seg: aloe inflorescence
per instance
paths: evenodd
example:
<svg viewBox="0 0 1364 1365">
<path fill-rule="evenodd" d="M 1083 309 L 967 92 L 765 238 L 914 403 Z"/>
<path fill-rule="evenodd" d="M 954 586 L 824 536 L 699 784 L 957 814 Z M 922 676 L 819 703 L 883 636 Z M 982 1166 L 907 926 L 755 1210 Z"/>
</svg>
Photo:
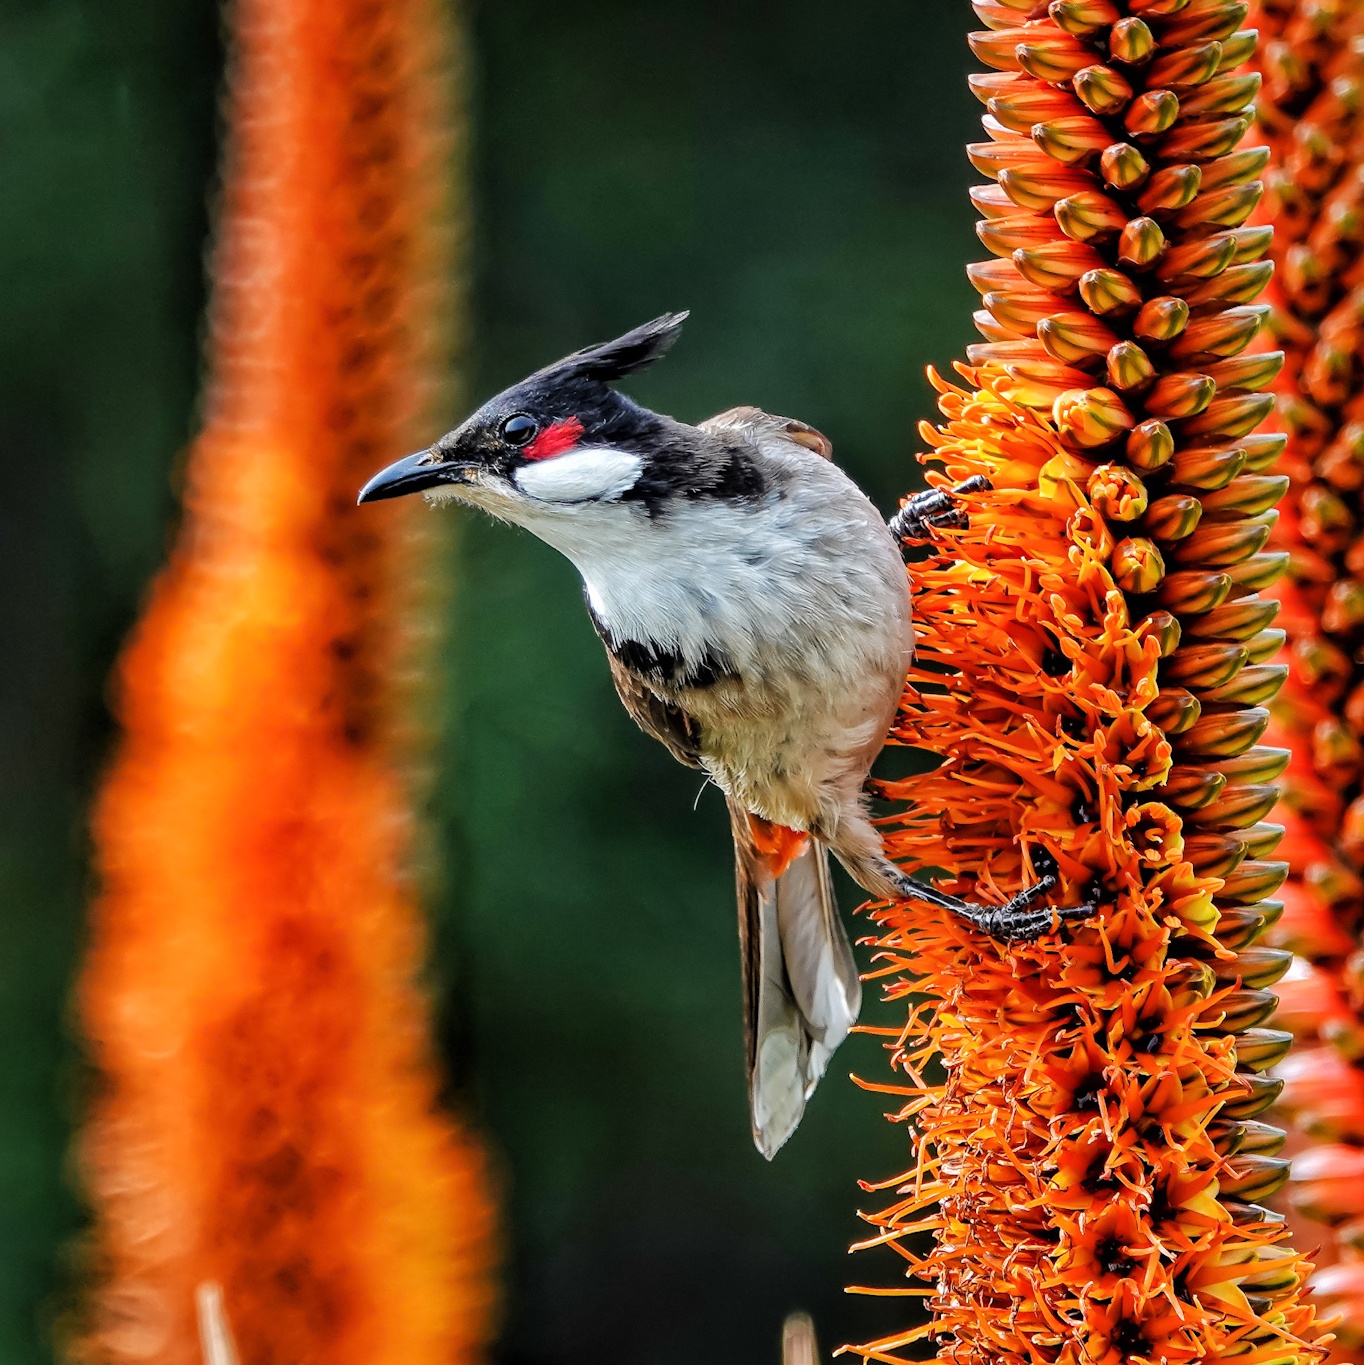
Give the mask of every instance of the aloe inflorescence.
<svg viewBox="0 0 1364 1365">
<path fill-rule="evenodd" d="M 1290 555 L 1290 571 L 1275 591 L 1284 604 L 1279 623 L 1288 632 L 1290 677 L 1275 705 L 1273 739 L 1294 751 L 1286 777 L 1283 821 L 1289 832 L 1280 850 L 1292 868 L 1282 895 L 1287 907 L 1273 940 L 1300 955 L 1284 985 L 1282 1020 L 1301 1040 L 1280 1070 L 1287 1083 L 1281 1107 L 1301 1131 L 1295 1141 L 1315 1145 L 1296 1157 L 1290 1199 L 1296 1210 L 1333 1225 L 1322 1259 L 1343 1261 L 1319 1272 L 1312 1283 L 1320 1299 L 1345 1315 L 1337 1331 L 1343 1347 L 1364 1343 L 1364 1202 L 1360 1195 L 1364 1163 L 1364 956 L 1357 951 L 1360 914 L 1364 907 L 1364 559 L 1360 506 L 1364 472 L 1364 11 L 1355 0 L 1262 0 L 1251 15 L 1263 38 L 1254 62 L 1263 75 L 1255 133 L 1271 150 L 1260 216 L 1274 225 L 1276 276 L 1264 298 L 1272 307 L 1268 328 L 1287 356 L 1274 422 L 1289 439 L 1280 467 L 1292 480 L 1276 540 Z"/>
<path fill-rule="evenodd" d="M 1004 897 L 1046 872 L 1057 876 L 1060 904 L 1093 903 L 1095 916 L 1031 945 L 1005 948 L 907 904 L 878 911 L 880 974 L 910 1011 L 890 1043 L 917 1158 L 888 1207 L 865 1216 L 927 1286 L 930 1320 L 855 1350 L 869 1360 L 897 1360 L 915 1341 L 936 1339 L 940 1359 L 962 1362 L 1308 1361 L 1322 1354 L 1322 1336 L 1302 1287 L 1309 1269 L 1264 1201 L 1288 1179 L 1283 1132 L 1262 1121 L 1281 1084 L 1265 1074 L 1285 1054 L 1291 1035 L 1267 1025 L 1290 954 L 1256 942 L 1281 913 L 1280 826 L 1269 821 L 1288 754 L 1259 743 L 1284 675 L 1271 586 L 1289 558 L 1268 544 L 1288 479 L 1274 469 L 1286 439 L 1261 431 L 1284 355 L 1254 344 L 1265 320 L 1271 228 L 1247 225 L 1262 196 L 1267 149 L 1243 145 L 1261 78 L 1245 66 L 1256 45 L 1240 0 L 980 2 L 972 49 L 992 71 L 971 78 L 989 139 L 967 150 L 989 183 L 972 191 L 990 260 L 969 269 L 983 302 L 959 387 L 935 376 L 944 424 L 922 428 L 934 482 L 946 487 L 983 475 L 990 488 L 962 498 L 970 525 L 937 532 L 930 559 L 914 567 L 920 663 L 906 692 L 896 737 L 942 757 L 932 774 L 884 788 L 906 808 L 886 826 L 889 848 L 978 900 Z"/>
<path fill-rule="evenodd" d="M 426 1005 L 415 985 L 419 917 L 409 865 L 413 820 L 393 742 L 407 648 L 399 624 L 413 569 L 404 509 L 356 509 L 354 494 L 377 461 L 418 444 L 446 367 L 441 339 L 447 139 L 445 22 L 428 0 L 239 0 L 230 7 L 228 146 L 214 259 L 206 423 L 189 456 L 183 530 L 118 672 L 122 742 L 96 807 L 95 829 L 101 884 L 81 993 L 82 1016 L 100 1081 L 80 1150 L 94 1221 L 89 1322 L 71 1355 L 103 1365 L 229 1359 L 257 1362 L 457 1363 L 478 1358 L 489 1333 L 491 1205 L 481 1144 L 438 1109 Z"/>
</svg>

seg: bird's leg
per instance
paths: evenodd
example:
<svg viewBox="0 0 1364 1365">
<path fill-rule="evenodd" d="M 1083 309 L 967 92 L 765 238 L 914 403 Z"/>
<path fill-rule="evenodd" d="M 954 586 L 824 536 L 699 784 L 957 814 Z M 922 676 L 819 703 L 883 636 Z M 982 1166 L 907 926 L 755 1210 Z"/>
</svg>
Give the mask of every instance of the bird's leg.
<svg viewBox="0 0 1364 1365">
<path fill-rule="evenodd" d="M 954 496 L 987 490 L 992 486 L 984 476 L 976 475 L 955 486 L 950 493 L 937 489 L 928 489 L 912 495 L 888 524 L 891 532 L 898 540 L 925 540 L 930 538 L 930 527 L 963 527 L 967 524 L 966 513 L 954 504 Z"/>
<path fill-rule="evenodd" d="M 1034 901 L 1056 884 L 1055 876 L 1048 874 L 1001 905 L 981 905 L 965 901 L 916 880 L 897 868 L 899 893 L 903 898 L 921 901 L 954 912 L 991 937 L 1007 942 L 1029 941 L 1051 931 L 1061 922 L 1086 918 L 1094 913 L 1095 907 L 1089 904 L 1060 908 L 1033 905 Z"/>
</svg>

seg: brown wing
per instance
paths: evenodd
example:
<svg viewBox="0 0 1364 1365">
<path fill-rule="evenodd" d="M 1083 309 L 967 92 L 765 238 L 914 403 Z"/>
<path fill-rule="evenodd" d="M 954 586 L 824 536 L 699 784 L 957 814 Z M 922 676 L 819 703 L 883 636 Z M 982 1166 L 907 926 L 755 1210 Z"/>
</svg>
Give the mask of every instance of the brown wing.
<svg viewBox="0 0 1364 1365">
<path fill-rule="evenodd" d="M 700 768 L 700 737 L 695 722 L 686 712 L 663 698 L 615 657 L 608 648 L 607 655 L 615 687 L 626 710 L 641 729 L 664 745 L 680 763 L 693 768 Z"/>
<path fill-rule="evenodd" d="M 783 437 L 810 450 L 826 459 L 832 459 L 833 448 L 830 440 L 816 429 L 798 420 L 767 413 L 755 407 L 745 406 L 727 410 L 699 424 L 700 429 L 714 435 L 726 429 L 735 431 L 756 442 L 762 434 Z"/>
</svg>

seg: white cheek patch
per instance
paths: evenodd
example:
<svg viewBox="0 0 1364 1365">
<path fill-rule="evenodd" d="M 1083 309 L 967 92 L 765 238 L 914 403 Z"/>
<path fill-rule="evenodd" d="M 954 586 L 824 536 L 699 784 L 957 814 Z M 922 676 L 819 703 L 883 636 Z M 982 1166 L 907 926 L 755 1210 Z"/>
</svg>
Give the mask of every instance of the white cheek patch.
<svg viewBox="0 0 1364 1365">
<path fill-rule="evenodd" d="M 642 469 L 642 460 L 636 455 L 618 449 L 583 447 L 545 460 L 525 465 L 515 473 L 514 480 L 522 491 L 541 501 L 552 503 L 569 503 L 610 500 L 619 497 L 635 484 Z"/>
</svg>

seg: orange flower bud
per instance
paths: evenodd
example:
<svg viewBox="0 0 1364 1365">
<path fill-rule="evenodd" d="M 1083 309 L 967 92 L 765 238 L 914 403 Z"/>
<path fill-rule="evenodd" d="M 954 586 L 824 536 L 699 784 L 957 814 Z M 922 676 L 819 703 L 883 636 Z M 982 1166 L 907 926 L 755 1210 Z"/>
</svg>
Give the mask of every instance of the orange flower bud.
<svg viewBox="0 0 1364 1365">
<path fill-rule="evenodd" d="M 1212 304 L 1233 305 L 1250 303 L 1262 293 L 1273 274 L 1274 262 L 1266 260 L 1231 266 L 1215 279 L 1183 292 L 1191 308 Z"/>
<path fill-rule="evenodd" d="M 1229 575 L 1214 571 L 1195 570 L 1168 574 L 1161 584 L 1159 603 L 1183 618 L 1211 611 L 1225 601 L 1230 593 L 1233 584 Z"/>
<path fill-rule="evenodd" d="M 1039 287 L 1063 292 L 1073 288 L 1082 276 L 1102 265 L 1102 257 L 1091 247 L 1085 244 L 1065 239 L 1032 248 L 1020 248 L 1013 253 L 1012 262 L 1023 277 Z"/>
<path fill-rule="evenodd" d="M 1283 629 L 1264 630 L 1247 640 L 1250 664 L 1255 664 L 1277 657 L 1282 650 L 1286 640 L 1286 633 Z"/>
<path fill-rule="evenodd" d="M 1132 322 L 1133 334 L 1143 340 L 1158 343 L 1168 342 L 1181 333 L 1187 325 L 1190 310 L 1185 300 L 1172 296 L 1161 296 L 1147 301 L 1141 308 Z"/>
<path fill-rule="evenodd" d="M 1222 54 L 1222 46 L 1214 41 L 1200 45 L 1180 47 L 1164 52 L 1153 61 L 1144 74 L 1148 83 L 1153 86 L 1184 88 L 1202 85 L 1216 74 Z"/>
<path fill-rule="evenodd" d="M 1243 0 L 1220 0 L 1220 3 L 1211 3 L 1199 6 L 1196 14 L 1192 6 L 1188 13 L 1162 31 L 1162 46 L 1169 48 L 1180 47 L 1228 38 L 1235 33 L 1249 13 L 1249 5 Z"/>
<path fill-rule="evenodd" d="M 1244 475 L 1234 479 L 1220 491 L 1204 493 L 1201 502 L 1205 513 L 1221 516 L 1235 515 L 1255 516 L 1275 506 L 1288 490 L 1289 482 L 1287 475 Z"/>
<path fill-rule="evenodd" d="M 1128 220 L 1125 211 L 1110 198 L 1098 191 L 1084 191 L 1056 202 L 1053 210 L 1057 223 L 1066 235 L 1077 241 L 1090 242 L 1107 238 L 1122 230 Z"/>
<path fill-rule="evenodd" d="M 1276 983 L 1287 973 L 1293 962 L 1293 954 L 1280 948 L 1263 945 L 1253 945 L 1244 949 L 1233 958 L 1220 958 L 1211 964 L 1219 983 L 1234 983 L 1253 988 L 1262 988 Z"/>
<path fill-rule="evenodd" d="M 1093 52 L 1069 35 L 1054 32 L 1037 36 L 1018 44 L 1015 50 L 1016 60 L 1022 69 L 1039 80 L 1058 85 L 1092 62 Z"/>
<path fill-rule="evenodd" d="M 1116 344 L 1109 350 L 1106 359 L 1106 370 L 1110 385 L 1121 391 L 1131 391 L 1146 385 L 1154 378 L 1156 371 L 1153 363 L 1137 343 L 1132 341 L 1124 341 Z"/>
<path fill-rule="evenodd" d="M 1274 700 L 1289 675 L 1287 665 L 1249 663 L 1233 680 L 1202 693 L 1203 702 L 1224 705 L 1253 706 Z M 1261 814 L 1267 814 L 1278 798 L 1278 788 L 1272 788 L 1273 794 Z"/>
<path fill-rule="evenodd" d="M 1201 185 L 1201 170 L 1197 165 L 1188 164 L 1166 166 L 1155 174 L 1137 199 L 1137 204 L 1144 214 L 1166 214 L 1182 209 L 1194 200 Z"/>
<path fill-rule="evenodd" d="M 1021 69 L 1016 50 L 1022 40 L 1033 35 L 1029 29 L 1020 27 L 993 31 L 978 31 L 967 34 L 967 40 L 973 54 L 988 66 L 1001 71 L 1017 71 Z"/>
<path fill-rule="evenodd" d="M 972 318 L 973 324 L 981 334 L 990 340 L 999 341 L 1027 337 L 1028 329 L 1011 329 L 1002 325 L 985 308 L 973 311 Z"/>
<path fill-rule="evenodd" d="M 966 273 L 973 286 L 982 294 L 995 290 L 1022 289 L 1027 288 L 1027 283 L 1017 269 L 1011 259 L 997 259 L 984 262 L 973 262 L 968 264 Z"/>
<path fill-rule="evenodd" d="M 1101 322 L 1088 313 L 1069 312 L 1050 315 L 1037 324 L 1036 333 L 1048 352 L 1057 359 L 1069 363 L 1085 361 L 1102 354 L 1115 344 L 1117 339 L 1114 333 Z"/>
<path fill-rule="evenodd" d="M 1166 419 L 1188 418 L 1207 409 L 1217 390 L 1216 382 L 1207 375 L 1189 372 L 1178 372 L 1161 376 L 1146 396 L 1145 403 L 1149 412 Z"/>
<path fill-rule="evenodd" d="M 1205 522 L 1174 549 L 1174 561 L 1182 566 L 1200 565 L 1205 568 L 1225 569 L 1240 563 L 1258 552 L 1268 540 L 1277 513 L 1268 513 L 1256 518 L 1245 518 L 1229 522 Z"/>
<path fill-rule="evenodd" d="M 1182 628 L 1179 619 L 1169 611 L 1154 611 L 1146 617 L 1138 628 L 1140 634 L 1159 639 L 1161 657 L 1167 657 L 1179 646 L 1182 636 Z"/>
<path fill-rule="evenodd" d="M 985 247 L 997 256 L 1010 256 L 1016 249 L 1040 245 L 1064 239 L 1056 222 L 1048 217 L 1031 214 L 1021 214 L 979 221 L 976 226 L 977 235 Z"/>
<path fill-rule="evenodd" d="M 1225 879 L 1218 898 L 1236 902 L 1246 902 L 1260 899 L 1276 892 L 1288 877 L 1289 865 L 1284 861 L 1248 860 Z M 1257 708 L 1252 711 L 1243 711 L 1232 714 L 1243 721 L 1247 729 L 1253 728 L 1245 718 L 1257 714 L 1263 714 L 1267 720 L 1267 713 Z M 1234 727 L 1229 724 L 1225 727 L 1224 744 L 1241 743 L 1240 739 L 1231 738 Z M 1213 720 L 1228 720 L 1227 716 L 1218 716 Z M 1246 742 L 1254 744 L 1257 734 Z"/>
<path fill-rule="evenodd" d="M 1150 535 L 1167 544 L 1187 538 L 1197 527 L 1202 515 L 1202 504 L 1198 498 L 1185 494 L 1169 494 L 1151 503 L 1145 518 L 1144 527 Z"/>
<path fill-rule="evenodd" d="M 1167 425 L 1157 419 L 1149 419 L 1135 426 L 1126 441 L 1125 452 L 1128 462 L 1138 469 L 1147 472 L 1160 468 L 1171 459 L 1174 449 L 1173 437 Z"/>
<path fill-rule="evenodd" d="M 1022 335 L 1034 334 L 1038 323 L 1055 312 L 1057 300 L 1050 292 L 1020 289 L 1011 291 L 990 291 L 983 296 L 982 302 L 1000 324 Z"/>
<path fill-rule="evenodd" d="M 967 144 L 966 150 L 968 159 L 976 171 L 988 176 L 998 176 L 1003 170 L 1011 168 L 1047 167 L 1049 161 L 1030 139 L 1009 139 L 1002 141 L 990 141 Z"/>
<path fill-rule="evenodd" d="M 1240 641 L 1248 639 L 1266 628 L 1278 615 L 1280 604 L 1276 599 L 1242 599 L 1219 607 L 1203 616 L 1196 618 L 1185 625 L 1185 632 L 1195 638 L 1208 636 Z M 1282 754 L 1286 764 L 1288 750 L 1265 750 L 1265 754 Z"/>
<path fill-rule="evenodd" d="M 1134 419 L 1117 394 L 1104 388 L 1070 390 L 1056 399 L 1051 412 L 1063 442 L 1082 448 L 1094 448 L 1106 444 L 1134 426 Z"/>
<path fill-rule="evenodd" d="M 969 188 L 968 193 L 974 207 L 986 218 L 996 218 L 1014 215 L 1018 208 L 997 183 L 991 183 L 987 185 L 976 185 Z"/>
<path fill-rule="evenodd" d="M 1222 1027 L 1228 1033 L 1244 1033 L 1249 1028 L 1255 1028 L 1273 1018 L 1282 1029 L 1283 1021 L 1275 1017 L 1279 1000 L 1273 991 L 1230 991 L 1218 997 L 1217 1003 L 1209 1007 L 1206 1013 L 1221 1018 Z M 1256 1127 L 1275 1134 L 1280 1148 L 1288 1137 L 1281 1127 L 1272 1127 L 1266 1123 L 1256 1123 Z M 1230 907 L 1218 912 L 1217 930 L 1218 942 L 1223 941 L 1222 926 Z"/>
<path fill-rule="evenodd" d="M 1241 394 L 1214 399 L 1202 413 L 1185 422 L 1181 430 L 1184 438 L 1207 437 L 1234 438 L 1247 435 L 1272 411 L 1274 404 L 1273 394 Z"/>
<path fill-rule="evenodd" d="M 1248 1030 L 1234 1039 L 1234 1050 L 1238 1067 L 1254 1071 L 1265 1071 L 1272 1067 L 1286 1055 L 1292 1043 L 1292 1034 L 1282 1030 L 1258 1028 Z M 1232 879 L 1239 878 L 1249 881 L 1245 874 L 1248 863 L 1232 874 Z M 1286 876 L 1287 864 L 1262 864 L 1263 868 L 1281 868 Z"/>
<path fill-rule="evenodd" d="M 1233 263 L 1237 249 L 1237 238 L 1234 232 L 1228 231 L 1181 244 L 1170 249 L 1159 263 L 1155 272 L 1158 279 L 1166 281 L 1189 277 L 1203 280 L 1218 275 Z"/>
<path fill-rule="evenodd" d="M 1043 120 L 1084 115 L 1084 106 L 1069 92 L 1049 86 L 1042 86 L 1030 81 L 1015 80 L 1013 84 L 990 95 L 986 100 L 988 111 L 1005 128 L 1023 135 L 1030 135 L 1034 125 Z M 976 78 L 971 79 L 972 88 L 980 98 L 982 92 L 975 87 Z"/>
<path fill-rule="evenodd" d="M 1185 94 L 1181 102 L 1180 115 L 1184 121 L 1238 113 L 1253 101 L 1263 82 L 1259 72 L 1247 72 L 1220 76 Z"/>
<path fill-rule="evenodd" d="M 1225 877 L 1245 861 L 1247 854 L 1245 847 L 1230 832 L 1210 832 L 1190 836 L 1186 840 L 1185 853 L 1194 871 L 1200 876 Z"/>
<path fill-rule="evenodd" d="M 1225 571 L 1232 581 L 1233 591 L 1256 592 L 1266 589 L 1279 580 L 1288 569 L 1291 555 L 1286 551 L 1263 551 L 1246 559 L 1239 564 L 1228 566 Z"/>
<path fill-rule="evenodd" d="M 1124 228 L 1119 238 L 1118 255 L 1120 262 L 1138 270 L 1146 269 L 1154 264 L 1166 247 L 1166 239 L 1158 224 L 1150 217 L 1139 217 L 1130 221 Z"/>
<path fill-rule="evenodd" d="M 1165 567 L 1163 558 L 1153 542 L 1144 538 L 1128 538 L 1119 542 L 1112 551 L 1111 566 L 1114 579 L 1123 591 L 1135 594 L 1142 594 L 1154 591 L 1164 577 Z"/>
<path fill-rule="evenodd" d="M 1245 646 L 1232 643 L 1218 642 L 1186 645 L 1176 651 L 1161 667 L 1161 679 L 1198 691 L 1217 686 L 1234 678 L 1246 663 L 1247 653 Z"/>
<path fill-rule="evenodd" d="M 1238 151 L 1202 164 L 1202 188 L 1208 190 L 1256 179 L 1264 170 L 1271 154 L 1267 147 L 1255 147 Z M 1265 225 L 1256 231 L 1266 233 L 1266 244 L 1273 231 L 1272 225 Z"/>
<path fill-rule="evenodd" d="M 1364 763 L 1364 753 L 1359 742 L 1338 717 L 1330 716 L 1318 721 L 1312 732 L 1312 762 L 1317 773 L 1333 786 L 1343 786 L 1356 780 Z"/>
<path fill-rule="evenodd" d="M 1121 20 L 1112 27 L 1109 36 L 1109 52 L 1113 59 L 1128 65 L 1136 65 L 1145 62 L 1155 50 L 1155 40 L 1150 28 L 1142 19 L 1133 17 Z"/>
<path fill-rule="evenodd" d="M 1111 67 L 1100 65 L 1091 65 L 1077 72 L 1072 83 L 1076 94 L 1091 111 L 1102 116 L 1109 116 L 1119 113 L 1133 97 L 1133 89 L 1126 79 Z"/>
<path fill-rule="evenodd" d="M 1284 1082 L 1280 1079 L 1247 1074 L 1236 1076 L 1233 1082 L 1222 1091 L 1216 1091 L 1221 1101 L 1220 1117 L 1239 1120 L 1251 1118 L 1269 1108 L 1277 1099 L 1282 1090 Z"/>
<path fill-rule="evenodd" d="M 1136 147 L 1130 143 L 1123 142 L 1113 144 L 1103 150 L 1100 160 L 1100 172 L 1106 184 L 1117 190 L 1128 191 L 1145 181 L 1151 170 L 1146 159 Z"/>
<path fill-rule="evenodd" d="M 1195 447 L 1180 451 L 1174 458 L 1172 473 L 1176 482 L 1182 486 L 1202 490 L 1220 489 L 1228 484 L 1242 469 L 1247 461 L 1244 449 L 1238 445 L 1217 446 Z"/>
<path fill-rule="evenodd" d="M 1287 1183 L 1290 1175 L 1290 1161 L 1282 1158 L 1244 1153 L 1231 1158 L 1224 1166 L 1219 1178 L 1220 1195 L 1249 1202 L 1258 1202 L 1269 1198 Z M 1287 1285 L 1296 1284 L 1296 1276 L 1288 1269 L 1277 1273 L 1288 1274 Z M 1256 1281 L 1256 1276 L 1247 1276 L 1242 1281 L 1243 1287 Z M 1238 1041 L 1237 1056 L 1240 1061 L 1242 1051 Z M 1273 1030 L 1256 1030 L 1256 1032 L 1268 1034 Z M 1283 1044 L 1283 1052 L 1287 1051 L 1289 1044 Z M 1265 1063 L 1266 1068 L 1273 1063 Z"/>
<path fill-rule="evenodd" d="M 1258 32 L 1252 29 L 1236 31 L 1221 40 L 1223 52 L 1218 71 L 1227 71 L 1241 65 L 1253 55 L 1257 47 Z"/>
<path fill-rule="evenodd" d="M 1089 172 L 1045 161 L 1039 151 L 1039 164 L 1022 167 L 1009 167 L 998 174 L 998 186 L 1018 207 L 1035 212 L 1047 211 L 1059 200 L 1086 190 L 1095 189 L 1097 182 Z"/>
<path fill-rule="evenodd" d="M 1059 118 L 1037 123 L 1030 129 L 1032 139 L 1049 156 L 1065 165 L 1081 165 L 1110 144 L 1111 136 L 1101 123 L 1086 113 L 1076 116 Z"/>
<path fill-rule="evenodd" d="M 1136 137 L 1152 137 L 1164 133 L 1173 125 L 1180 111 L 1180 99 L 1169 89 L 1149 89 L 1131 103 L 1124 114 L 1124 126 L 1130 134 Z"/>
<path fill-rule="evenodd" d="M 1121 16 L 1115 5 L 1109 0 L 1053 0 L 1048 8 L 1049 15 L 1064 31 L 1078 37 L 1085 37 L 1095 33 L 1117 21 Z"/>
<path fill-rule="evenodd" d="M 1225 776 L 1203 766 L 1176 766 L 1171 769 L 1165 783 L 1155 789 L 1172 807 L 1184 812 L 1198 810 L 1209 804 L 1225 787 L 1227 780 Z"/>
<path fill-rule="evenodd" d="M 1238 389 L 1251 391 L 1263 389 L 1275 379 L 1283 369 L 1286 355 L 1281 350 L 1244 355 L 1216 362 L 1205 367 L 1205 372 L 1215 380 L 1219 391 Z"/>
<path fill-rule="evenodd" d="M 1271 432 L 1254 432 L 1245 435 L 1239 439 L 1238 443 L 1246 452 L 1246 461 L 1244 466 L 1245 472 L 1260 472 L 1273 466 L 1285 449 L 1288 437 L 1283 433 Z"/>
<path fill-rule="evenodd" d="M 1193 228 L 1211 225 L 1234 227 L 1244 222 L 1255 209 L 1263 195 L 1263 184 L 1259 180 L 1230 185 L 1195 196 L 1176 216 L 1175 225 L 1182 228 Z"/>
<path fill-rule="evenodd" d="M 1234 151 L 1250 126 L 1249 118 L 1242 116 L 1202 123 L 1177 124 L 1161 142 L 1158 150 L 1162 157 L 1176 160 L 1207 161 L 1224 156 Z"/>
<path fill-rule="evenodd" d="M 1171 358 L 1181 362 L 1202 355 L 1227 357 L 1239 353 L 1254 339 L 1269 312 L 1265 305 L 1242 305 L 1193 321 L 1170 347 Z"/>
<path fill-rule="evenodd" d="M 1187 732 L 1197 723 L 1201 714 L 1201 705 L 1192 694 L 1182 687 L 1162 688 L 1155 700 L 1148 705 L 1146 712 L 1147 718 L 1169 736 L 1176 736 Z"/>
<path fill-rule="evenodd" d="M 1102 268 L 1088 271 L 1080 277 L 1078 282 L 1080 294 L 1086 305 L 1094 312 L 1101 315 L 1126 312 L 1139 307 L 1142 302 L 1141 292 L 1129 278 L 1116 270 Z"/>
</svg>

